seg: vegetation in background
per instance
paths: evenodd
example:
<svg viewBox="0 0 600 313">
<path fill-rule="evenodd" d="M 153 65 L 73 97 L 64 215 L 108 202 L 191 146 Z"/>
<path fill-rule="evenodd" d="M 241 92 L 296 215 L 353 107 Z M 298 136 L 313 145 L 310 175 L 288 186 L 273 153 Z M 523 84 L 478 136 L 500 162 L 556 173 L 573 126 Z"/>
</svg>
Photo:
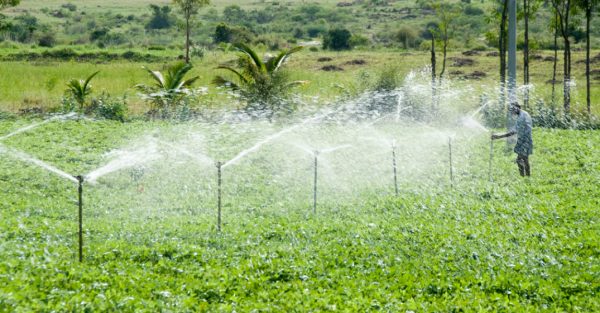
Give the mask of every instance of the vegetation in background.
<svg viewBox="0 0 600 313">
<path fill-rule="evenodd" d="M 178 6 L 185 20 L 185 30 L 186 34 L 185 49 L 185 62 L 188 63 L 190 62 L 190 35 L 191 21 L 192 17 L 198 14 L 199 9 L 209 4 L 211 2 L 208 0 L 173 0 L 173 3 Z"/>
<path fill-rule="evenodd" d="M 18 5 L 20 2 L 20 0 L 0 0 L 0 10 L 7 7 L 14 6 Z"/>
<path fill-rule="evenodd" d="M 151 104 L 149 114 L 154 117 L 166 118 L 171 117 L 179 110 L 187 106 L 186 100 L 191 97 L 198 96 L 198 91 L 191 88 L 194 83 L 199 79 L 199 75 L 188 79 L 184 78 L 192 68 L 191 64 L 183 62 L 179 62 L 167 67 L 167 71 L 164 74 L 159 71 L 154 71 L 145 67 L 144 68 L 153 80 L 154 84 L 149 86 L 144 84 L 139 84 L 135 87 L 142 92 L 142 96 Z"/>
<path fill-rule="evenodd" d="M 96 71 L 87 78 L 88 79 L 83 80 L 71 79 L 67 84 L 67 92 L 70 97 L 76 102 L 79 108 L 79 112 L 84 112 L 85 107 L 86 103 L 87 97 L 91 92 L 92 87 L 89 82 L 100 72 Z"/>
<path fill-rule="evenodd" d="M 266 113 L 271 118 L 277 112 L 289 112 L 293 110 L 293 105 L 286 101 L 289 92 L 292 87 L 306 83 L 305 81 L 290 81 L 287 75 L 281 69 L 288 58 L 294 53 L 300 51 L 303 47 L 299 46 L 291 49 L 281 51 L 275 56 L 270 57 L 265 60 L 258 56 L 257 52 L 245 44 L 238 43 L 233 46 L 242 54 L 238 57 L 237 64 L 237 68 L 224 64 L 219 66 L 218 69 L 226 70 L 234 75 L 235 79 L 230 79 L 219 75 L 214 78 L 213 83 L 219 86 L 227 88 L 239 93 L 241 97 L 246 103 L 246 110 L 262 113 Z"/>
</svg>

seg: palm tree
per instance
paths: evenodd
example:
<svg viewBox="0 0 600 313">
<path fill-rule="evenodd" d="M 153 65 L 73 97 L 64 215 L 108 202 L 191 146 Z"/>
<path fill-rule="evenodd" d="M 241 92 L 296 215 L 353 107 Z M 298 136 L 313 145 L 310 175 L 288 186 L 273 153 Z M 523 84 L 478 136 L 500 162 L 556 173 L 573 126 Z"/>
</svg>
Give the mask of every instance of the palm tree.
<svg viewBox="0 0 600 313">
<path fill-rule="evenodd" d="M 234 48 L 241 53 L 237 61 L 238 69 L 234 68 L 228 65 L 221 65 L 216 68 L 226 70 L 235 75 L 236 81 L 231 80 L 219 75 L 212 80 L 215 85 L 231 89 L 238 92 L 247 103 L 246 109 L 260 111 L 269 111 L 271 115 L 276 111 L 283 109 L 284 104 L 282 100 L 286 97 L 291 88 L 306 83 L 306 81 L 289 81 L 288 77 L 281 70 L 282 66 L 291 54 L 299 51 L 304 47 L 300 46 L 279 52 L 276 56 L 268 58 L 263 61 L 252 48 L 242 43 L 234 44 Z M 284 108 L 291 109 L 288 106 Z"/>
<path fill-rule="evenodd" d="M 99 70 L 89 76 L 86 80 L 82 80 L 72 79 L 67 83 L 67 91 L 74 99 L 78 103 L 80 112 L 83 112 L 84 107 L 86 98 L 91 92 L 91 87 L 90 83 L 91 79 L 99 73 Z"/>
<path fill-rule="evenodd" d="M 199 75 L 189 79 L 185 79 L 185 75 L 194 67 L 191 64 L 183 62 L 179 62 L 168 67 L 167 71 L 164 75 L 159 71 L 155 71 L 151 70 L 146 67 L 143 67 L 150 75 L 154 81 L 154 84 L 150 86 L 140 84 L 136 86 L 153 105 L 152 110 L 168 110 L 172 105 L 177 104 L 180 100 L 193 93 L 190 88 L 195 81 L 199 79 Z"/>
</svg>

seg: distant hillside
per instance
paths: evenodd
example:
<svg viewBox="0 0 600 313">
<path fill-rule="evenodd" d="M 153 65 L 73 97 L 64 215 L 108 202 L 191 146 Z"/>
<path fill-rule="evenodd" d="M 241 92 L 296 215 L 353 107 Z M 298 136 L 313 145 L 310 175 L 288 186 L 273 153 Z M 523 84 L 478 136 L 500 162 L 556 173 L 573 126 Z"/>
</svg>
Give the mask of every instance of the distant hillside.
<svg viewBox="0 0 600 313">
<path fill-rule="evenodd" d="M 269 49 L 274 49 L 303 42 L 320 42 L 330 29 L 346 28 L 352 34 L 351 45 L 361 48 L 427 49 L 430 36 L 426 29 L 438 22 L 434 1 L 353 0 L 339 1 L 324 0 L 318 1 L 297 1 L 225 0 L 217 1 L 202 10 L 196 19 L 192 35 L 196 46 L 195 53 L 200 54 L 206 49 L 216 47 L 219 42 L 244 41 Z M 181 16 L 169 0 L 91 0 L 70 2 L 66 0 L 23 0 L 18 7 L 6 9 L 0 19 L 0 39 L 4 47 L 17 47 L 21 44 L 28 46 L 35 44 L 47 47 L 58 45 L 75 45 L 105 47 L 144 47 L 152 49 L 175 48 L 180 47 L 183 41 Z M 497 23 L 491 21 L 497 1 L 447 1 L 455 13 L 451 25 L 451 49 L 492 49 L 497 41 Z M 549 26 L 552 15 L 549 6 L 542 4 L 531 23 L 532 49 L 550 49 L 553 45 L 553 33 Z M 582 44 L 584 18 L 575 16 L 576 25 L 573 31 L 576 46 Z M 600 18 L 594 18 L 592 27 L 593 47 L 600 47 Z"/>
</svg>

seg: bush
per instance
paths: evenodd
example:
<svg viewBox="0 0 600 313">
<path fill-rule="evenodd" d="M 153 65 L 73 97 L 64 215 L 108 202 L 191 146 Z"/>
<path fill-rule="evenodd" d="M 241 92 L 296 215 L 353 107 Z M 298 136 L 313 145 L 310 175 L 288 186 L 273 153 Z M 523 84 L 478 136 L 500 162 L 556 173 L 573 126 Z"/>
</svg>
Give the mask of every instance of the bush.
<svg viewBox="0 0 600 313">
<path fill-rule="evenodd" d="M 161 7 L 157 5 L 150 5 L 151 10 L 153 15 L 149 21 L 146 26 L 147 29 L 165 29 L 170 28 L 174 24 L 174 20 L 171 16 L 171 8 L 167 5 Z"/>
<path fill-rule="evenodd" d="M 93 99 L 91 104 L 88 109 L 88 114 L 92 114 L 98 118 L 113 120 L 124 122 L 125 121 L 128 108 L 126 98 L 124 95 L 121 99 L 110 97 L 108 94 L 104 93 L 97 99 Z"/>
<path fill-rule="evenodd" d="M 475 16 L 484 15 L 484 11 L 481 9 L 472 5 L 467 5 L 464 9 L 464 13 L 467 15 Z"/>
<path fill-rule="evenodd" d="M 45 34 L 41 36 L 38 40 L 38 45 L 41 47 L 52 47 L 55 45 L 56 41 L 55 37 L 53 33 L 45 33 Z"/>
<path fill-rule="evenodd" d="M 66 4 L 62 4 L 61 7 L 66 9 L 72 12 L 75 12 L 77 8 L 78 7 L 74 4 L 70 3 L 64 3 Z"/>
<path fill-rule="evenodd" d="M 394 37 L 395 41 L 396 41 L 402 44 L 404 49 L 408 49 L 410 48 L 417 47 L 420 42 L 418 42 L 418 35 L 414 28 L 411 28 L 407 26 L 404 26 L 398 30 L 395 34 Z"/>
<path fill-rule="evenodd" d="M 350 50 L 352 47 L 350 41 L 352 35 L 350 31 L 346 29 L 340 28 L 336 28 L 338 29 L 333 29 L 328 32 L 323 41 L 323 48 L 337 51 L 344 50 Z"/>
</svg>

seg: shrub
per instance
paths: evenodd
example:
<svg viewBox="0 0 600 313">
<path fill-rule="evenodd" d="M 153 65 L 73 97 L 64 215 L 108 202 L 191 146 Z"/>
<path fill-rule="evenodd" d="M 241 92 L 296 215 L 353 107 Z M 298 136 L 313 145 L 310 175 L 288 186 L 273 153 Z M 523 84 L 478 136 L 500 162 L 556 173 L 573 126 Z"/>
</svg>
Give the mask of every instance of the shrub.
<svg viewBox="0 0 600 313">
<path fill-rule="evenodd" d="M 56 41 L 55 37 L 53 33 L 48 32 L 48 33 L 43 34 L 38 40 L 38 45 L 41 47 L 52 47 L 55 45 Z"/>
<path fill-rule="evenodd" d="M 107 119 L 111 120 L 115 120 L 123 122 L 125 121 L 128 108 L 126 99 L 126 95 L 121 98 L 114 98 L 104 92 L 99 98 L 93 100 L 86 113 L 91 114 L 99 118 Z"/>
<path fill-rule="evenodd" d="M 394 37 L 395 41 L 396 41 L 402 44 L 404 49 L 415 47 L 419 44 L 418 40 L 418 36 L 417 33 L 414 28 L 411 28 L 407 26 L 404 26 L 398 30 L 395 34 Z"/>
<path fill-rule="evenodd" d="M 170 28 L 174 24 L 174 20 L 171 15 L 171 8 L 167 5 L 161 7 L 157 5 L 152 4 L 150 7 L 152 11 L 152 16 L 150 20 L 145 27 L 148 29 L 165 29 Z"/>
<path fill-rule="evenodd" d="M 338 51 L 343 50 L 347 50 L 351 49 L 350 38 L 351 40 L 352 35 L 350 31 L 346 29 L 342 28 L 337 28 L 329 31 L 325 37 L 323 41 L 323 45 L 324 49 L 328 49 Z"/>
<path fill-rule="evenodd" d="M 150 116 L 157 118 L 173 118 L 182 106 L 187 106 L 187 100 L 201 95 L 204 91 L 203 89 L 191 89 L 192 84 L 200 77 L 198 76 L 187 79 L 184 77 L 192 69 L 192 65 L 182 62 L 178 62 L 166 68 L 168 69 L 164 74 L 157 71 L 153 71 L 145 67 L 144 68 L 150 75 L 153 80 L 154 84 L 151 86 L 140 84 L 135 87 L 142 92 L 141 96 L 150 103 L 151 107 Z"/>
</svg>

